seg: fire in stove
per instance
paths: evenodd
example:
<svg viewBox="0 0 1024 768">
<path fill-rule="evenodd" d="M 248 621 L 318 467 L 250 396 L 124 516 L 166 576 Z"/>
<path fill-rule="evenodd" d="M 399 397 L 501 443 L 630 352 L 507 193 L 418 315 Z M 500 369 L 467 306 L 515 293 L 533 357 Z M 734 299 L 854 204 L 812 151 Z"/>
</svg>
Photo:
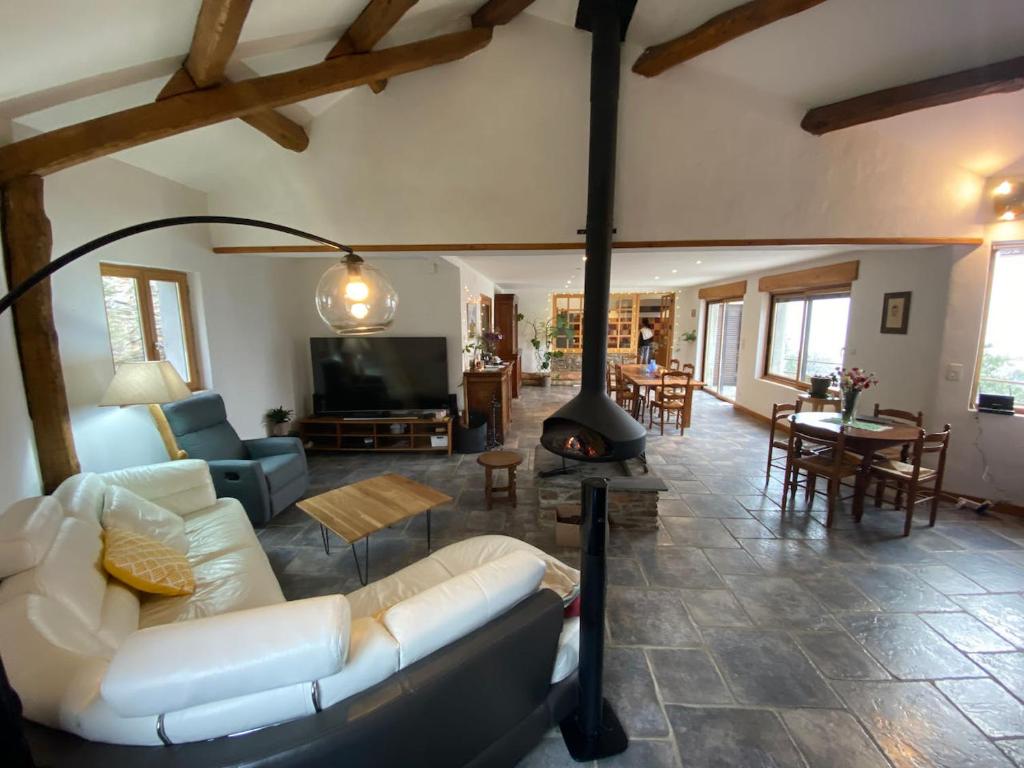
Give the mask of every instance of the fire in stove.
<svg viewBox="0 0 1024 768">
<path fill-rule="evenodd" d="M 565 455 L 572 457 L 574 455 L 584 459 L 593 459 L 603 456 L 605 452 L 604 440 L 597 436 L 589 437 L 582 435 L 572 435 L 567 438 L 564 443 Z"/>
</svg>

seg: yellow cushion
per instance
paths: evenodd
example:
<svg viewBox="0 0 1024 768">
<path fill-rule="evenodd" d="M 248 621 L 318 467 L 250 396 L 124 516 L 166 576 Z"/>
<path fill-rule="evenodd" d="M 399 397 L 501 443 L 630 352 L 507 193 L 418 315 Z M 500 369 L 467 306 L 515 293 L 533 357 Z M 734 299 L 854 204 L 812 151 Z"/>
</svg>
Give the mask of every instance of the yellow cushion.
<svg viewBox="0 0 1024 768">
<path fill-rule="evenodd" d="M 112 528 L 104 533 L 105 544 L 103 560 L 104 568 L 110 575 L 131 587 L 143 592 L 161 595 L 186 595 L 194 592 L 195 586 L 193 574 L 185 556 L 178 551 L 152 538 L 122 528 Z"/>
</svg>

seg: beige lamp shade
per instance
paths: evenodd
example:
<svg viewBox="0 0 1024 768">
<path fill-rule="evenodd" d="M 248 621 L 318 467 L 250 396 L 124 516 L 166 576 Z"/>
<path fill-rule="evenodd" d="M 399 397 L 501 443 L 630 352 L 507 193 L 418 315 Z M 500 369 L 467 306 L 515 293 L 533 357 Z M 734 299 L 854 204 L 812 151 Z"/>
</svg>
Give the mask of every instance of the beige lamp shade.
<svg viewBox="0 0 1024 768">
<path fill-rule="evenodd" d="M 124 362 L 118 366 L 114 377 L 99 404 L 101 406 L 119 406 L 168 403 L 187 398 L 191 393 L 188 387 L 172 364 L 167 361 L 150 361 L 148 362 Z"/>
</svg>

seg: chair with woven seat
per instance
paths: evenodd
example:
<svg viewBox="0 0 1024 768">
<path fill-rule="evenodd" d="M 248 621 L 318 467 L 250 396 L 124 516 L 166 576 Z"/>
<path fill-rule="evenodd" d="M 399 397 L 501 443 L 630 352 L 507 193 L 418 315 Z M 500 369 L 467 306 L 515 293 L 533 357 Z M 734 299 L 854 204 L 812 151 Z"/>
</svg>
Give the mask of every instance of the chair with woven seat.
<svg viewBox="0 0 1024 768">
<path fill-rule="evenodd" d="M 765 486 L 769 482 L 772 469 L 785 469 L 786 463 L 786 454 L 789 444 L 788 440 L 776 439 L 776 433 L 782 421 L 788 423 L 789 416 L 800 411 L 799 404 L 785 403 L 774 403 L 772 409 L 769 437 L 769 447 L 765 477 Z M 779 457 L 772 457 L 776 449 L 783 451 L 783 455 Z"/>
<path fill-rule="evenodd" d="M 914 508 L 919 503 L 930 502 L 929 526 L 935 526 L 939 499 L 941 494 L 951 426 L 947 423 L 940 432 L 927 433 L 922 429 L 918 438 L 911 445 L 909 462 L 896 459 L 883 459 L 872 464 L 871 475 L 877 480 L 879 489 L 884 489 L 884 483 L 894 483 L 897 488 L 897 509 L 904 505 L 906 514 L 903 535 L 908 536 L 911 530 Z M 935 468 L 923 466 L 923 458 L 929 455 L 938 456 Z M 876 496 L 876 506 L 881 506 L 881 491 Z M 899 500 L 904 493 L 905 499 Z"/>
<path fill-rule="evenodd" d="M 638 397 L 640 401 L 637 412 L 642 423 L 646 407 L 646 398 L 640 393 L 639 389 L 628 384 L 623 374 L 621 364 L 616 363 L 614 366 L 614 382 L 616 382 L 618 387 L 615 398 L 616 403 L 621 407 L 632 414 L 635 401 Z"/>
<path fill-rule="evenodd" d="M 692 395 L 692 388 L 687 386 L 691 377 L 681 371 L 667 370 L 661 376 L 662 384 L 656 390 L 650 401 L 649 427 L 653 427 L 655 409 L 659 411 L 660 434 L 664 435 L 666 413 L 674 413 L 676 426 L 681 436 L 685 433 L 682 418 L 687 406 L 687 401 Z"/>
<path fill-rule="evenodd" d="M 898 409 L 883 409 L 876 403 L 874 407 L 873 416 L 877 419 L 882 419 L 910 426 L 923 427 L 924 423 L 923 412 L 919 411 L 915 413 Z M 912 445 L 908 443 L 879 450 L 875 455 L 876 462 L 890 460 L 908 462 Z M 886 484 L 885 479 L 878 479 L 876 487 L 875 506 L 879 507 L 884 496 Z M 901 497 L 898 487 L 894 503 L 898 509 L 901 505 Z"/>
<path fill-rule="evenodd" d="M 621 405 L 623 398 L 631 392 L 630 388 L 621 378 L 620 366 L 616 365 L 608 365 L 606 368 L 606 392 L 617 404 Z"/>
<path fill-rule="evenodd" d="M 824 437 L 811 426 L 794 422 L 790 416 L 785 477 L 781 504 L 782 512 L 786 511 L 787 500 L 792 501 L 798 487 L 803 483 L 810 498 L 815 492 L 815 483 L 818 476 L 828 479 L 826 494 L 828 504 L 827 508 L 826 529 L 833 525 L 835 507 L 838 500 L 843 479 L 855 474 L 859 466 L 846 449 L 846 439 L 845 426 L 840 427 L 839 435 L 834 439 Z M 806 479 L 801 483 L 799 476 L 800 471 L 806 472 Z"/>
</svg>

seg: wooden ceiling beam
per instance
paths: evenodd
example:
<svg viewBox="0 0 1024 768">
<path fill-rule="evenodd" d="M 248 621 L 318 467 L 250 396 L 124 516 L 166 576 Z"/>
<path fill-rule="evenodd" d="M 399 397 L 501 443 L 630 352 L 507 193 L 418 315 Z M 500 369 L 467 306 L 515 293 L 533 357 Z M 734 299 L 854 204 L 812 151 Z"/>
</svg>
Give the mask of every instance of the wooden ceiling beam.
<svg viewBox="0 0 1024 768">
<path fill-rule="evenodd" d="M 0 147 L 0 184 L 23 175 L 34 174 L 44 175 L 122 150 L 226 120 L 248 116 L 255 112 L 317 97 L 462 58 L 485 47 L 493 37 L 491 29 L 470 29 L 380 51 L 341 57 L 291 71 L 208 88 L 132 108 L 55 130 Z"/>
<path fill-rule="evenodd" d="M 326 59 L 331 59 L 346 55 L 368 52 L 395 26 L 402 17 L 419 0 L 371 0 L 329 52 Z M 369 83 L 370 88 L 376 93 L 382 92 L 388 83 L 385 79 Z"/>
<path fill-rule="evenodd" d="M 635 73 L 649 77 L 658 75 L 670 68 L 770 24 L 821 4 L 825 0 L 750 0 L 750 1 L 719 14 L 695 29 L 675 39 L 647 48 L 636 61 L 632 69 Z"/>
<path fill-rule="evenodd" d="M 818 135 L 919 110 L 993 94 L 1014 92 L 1024 88 L 1024 56 L 1004 61 L 881 90 L 808 110 L 800 126 L 810 133 Z"/>
<path fill-rule="evenodd" d="M 157 101 L 193 91 L 218 85 L 228 81 L 225 75 L 226 66 L 236 46 L 252 0 L 203 0 L 197 19 L 190 50 L 182 67 L 171 77 L 157 96 Z M 286 149 L 301 152 L 308 146 L 309 140 L 304 127 L 271 109 L 243 117 L 244 121 Z"/>
<path fill-rule="evenodd" d="M 477 28 L 501 26 L 509 22 L 534 2 L 534 0 L 489 0 L 472 15 L 471 20 L 472 26 Z"/>
</svg>

